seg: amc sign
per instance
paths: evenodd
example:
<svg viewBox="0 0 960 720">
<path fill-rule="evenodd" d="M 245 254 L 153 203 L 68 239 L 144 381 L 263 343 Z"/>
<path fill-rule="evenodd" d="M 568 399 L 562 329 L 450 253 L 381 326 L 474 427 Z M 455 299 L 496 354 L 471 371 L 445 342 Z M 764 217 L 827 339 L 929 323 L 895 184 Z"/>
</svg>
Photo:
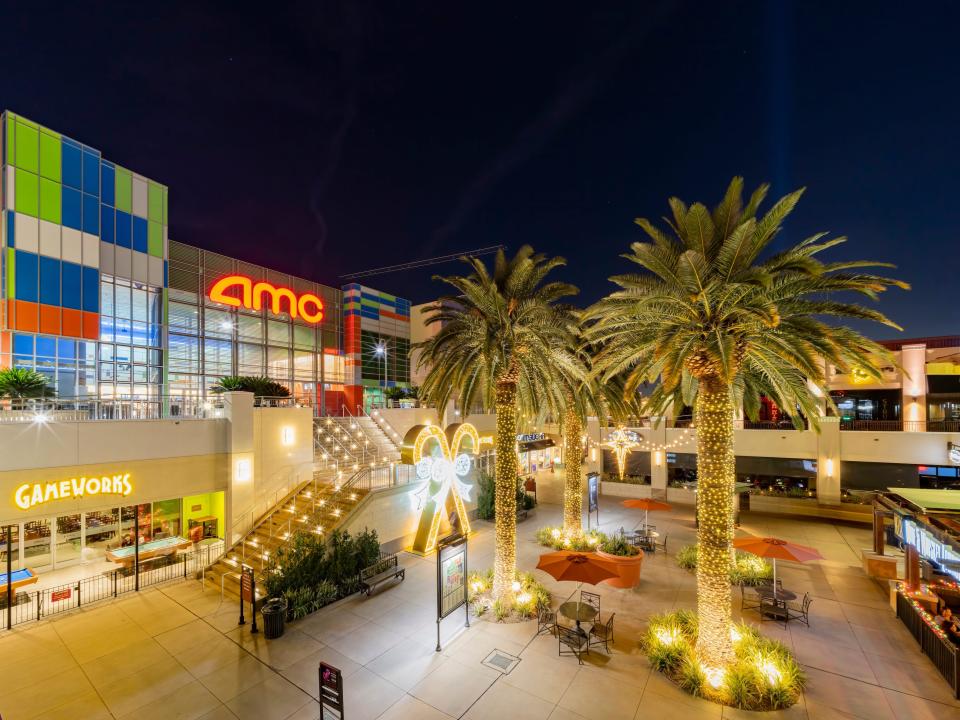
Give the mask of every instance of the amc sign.
<svg viewBox="0 0 960 720">
<path fill-rule="evenodd" d="M 285 312 L 292 318 L 300 318 L 311 324 L 319 324 L 323 319 L 323 301 L 313 293 L 305 293 L 298 295 L 288 288 L 279 288 L 270 283 L 261 281 L 255 283 L 249 278 L 238 275 L 231 275 L 218 280 L 209 291 L 209 300 L 233 307 L 241 307 L 252 310 L 261 310 L 266 296 L 271 312 L 278 314 Z"/>
</svg>

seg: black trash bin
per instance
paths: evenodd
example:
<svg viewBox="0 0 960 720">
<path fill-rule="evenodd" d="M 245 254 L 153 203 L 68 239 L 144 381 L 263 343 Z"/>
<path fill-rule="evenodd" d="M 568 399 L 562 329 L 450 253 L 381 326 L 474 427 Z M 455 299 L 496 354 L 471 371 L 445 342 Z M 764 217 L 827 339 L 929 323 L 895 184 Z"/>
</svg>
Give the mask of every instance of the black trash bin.
<svg viewBox="0 0 960 720">
<path fill-rule="evenodd" d="M 286 599 L 282 598 L 273 598 L 266 601 L 261 610 L 263 621 L 263 630 L 265 639 L 273 639 L 278 638 L 283 635 L 287 605 Z"/>
</svg>

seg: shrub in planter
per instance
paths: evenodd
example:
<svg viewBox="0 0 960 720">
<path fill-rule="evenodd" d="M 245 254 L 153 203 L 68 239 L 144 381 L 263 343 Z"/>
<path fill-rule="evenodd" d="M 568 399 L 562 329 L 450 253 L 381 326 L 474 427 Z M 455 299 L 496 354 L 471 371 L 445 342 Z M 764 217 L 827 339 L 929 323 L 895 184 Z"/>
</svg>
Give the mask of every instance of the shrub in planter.
<svg viewBox="0 0 960 720">
<path fill-rule="evenodd" d="M 482 520 L 492 521 L 495 517 L 495 505 L 494 501 L 495 489 L 495 479 L 493 475 L 481 470 L 477 475 L 477 484 L 478 488 L 477 499 L 477 517 Z M 527 494 L 523 486 L 523 480 L 518 478 L 516 497 L 518 509 L 530 510 L 537 504 L 532 495 Z"/>
<path fill-rule="evenodd" d="M 736 585 L 758 586 L 770 582 L 773 576 L 773 569 L 771 564 L 762 558 L 751 554 L 737 551 L 735 557 L 735 564 L 730 570 L 730 583 Z M 697 565 L 697 545 L 690 545 L 682 548 L 677 552 L 676 559 L 679 566 L 687 570 L 695 570 Z"/>
<path fill-rule="evenodd" d="M 571 550 L 581 552 L 595 551 L 599 545 L 607 539 L 605 534 L 597 530 L 583 531 L 571 533 L 558 526 L 546 526 L 538 529 L 536 536 L 538 543 L 546 547 L 551 547 L 557 550 Z"/>
<path fill-rule="evenodd" d="M 665 674 L 686 692 L 716 702 L 748 710 L 772 710 L 786 708 L 796 703 L 805 684 L 805 676 L 790 651 L 780 642 L 766 638 L 749 626 L 739 624 L 731 630 L 735 659 L 725 668 L 706 668 L 694 652 L 697 634 L 696 616 L 690 610 L 652 616 L 641 641 L 641 646 L 655 670 Z"/>
</svg>

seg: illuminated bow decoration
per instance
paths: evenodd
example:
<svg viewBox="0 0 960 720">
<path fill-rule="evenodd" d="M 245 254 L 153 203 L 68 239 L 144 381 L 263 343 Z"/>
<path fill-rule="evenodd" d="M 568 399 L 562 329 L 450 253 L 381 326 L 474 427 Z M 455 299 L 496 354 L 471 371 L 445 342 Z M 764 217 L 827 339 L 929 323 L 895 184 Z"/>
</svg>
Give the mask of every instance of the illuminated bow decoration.
<svg viewBox="0 0 960 720">
<path fill-rule="evenodd" d="M 470 528 L 464 502 L 469 500 L 470 486 L 462 480 L 468 475 L 471 468 L 471 456 L 461 450 L 468 440 L 472 452 L 479 452 L 480 439 L 476 430 L 471 424 L 450 425 L 445 433 L 433 425 L 413 427 L 405 439 L 403 454 L 404 461 L 415 465 L 417 478 L 425 483 L 424 488 L 415 494 L 417 509 L 423 511 L 414 549 L 420 552 L 430 552 L 435 546 L 443 510 L 451 500 L 458 516 L 463 534 L 470 533 Z M 435 443 L 440 454 L 431 454 L 427 448 Z"/>
<path fill-rule="evenodd" d="M 608 435 L 607 442 L 603 445 L 613 450 L 617 460 L 620 480 L 623 480 L 625 471 L 625 461 L 627 453 L 639 446 L 640 436 L 635 432 L 620 426 Z"/>
</svg>

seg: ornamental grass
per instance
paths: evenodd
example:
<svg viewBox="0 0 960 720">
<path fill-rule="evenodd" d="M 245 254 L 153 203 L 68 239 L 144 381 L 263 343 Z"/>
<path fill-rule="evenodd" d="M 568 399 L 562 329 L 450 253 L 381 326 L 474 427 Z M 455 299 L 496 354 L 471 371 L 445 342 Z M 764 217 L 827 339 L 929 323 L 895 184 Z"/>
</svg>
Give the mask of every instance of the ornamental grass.
<svg viewBox="0 0 960 720">
<path fill-rule="evenodd" d="M 653 616 L 641 640 L 641 646 L 654 669 L 663 673 L 687 693 L 710 701 L 746 710 L 761 711 L 787 708 L 797 702 L 806 682 L 805 675 L 790 651 L 780 642 L 762 636 L 756 629 L 744 624 L 734 625 L 731 631 L 735 660 L 724 668 L 712 668 L 704 665 L 695 653 L 698 625 L 697 615 L 688 609 Z"/>
<path fill-rule="evenodd" d="M 509 599 L 497 599 L 493 597 L 494 572 L 492 568 L 481 571 L 474 571 L 469 574 L 467 583 L 468 599 L 475 616 L 480 617 L 490 613 L 496 622 L 516 622 L 523 621 L 536 617 L 539 609 L 551 607 L 551 596 L 548 590 L 534 578 L 533 573 L 517 572 L 511 588 L 511 595 Z"/>
<path fill-rule="evenodd" d="M 757 586 L 770 583 L 773 578 L 773 569 L 771 564 L 763 558 L 747 553 L 737 551 L 735 555 L 735 563 L 730 569 L 730 581 L 732 585 Z M 688 545 L 677 551 L 676 558 L 677 564 L 683 569 L 693 571 L 697 568 L 697 545 Z"/>
</svg>

